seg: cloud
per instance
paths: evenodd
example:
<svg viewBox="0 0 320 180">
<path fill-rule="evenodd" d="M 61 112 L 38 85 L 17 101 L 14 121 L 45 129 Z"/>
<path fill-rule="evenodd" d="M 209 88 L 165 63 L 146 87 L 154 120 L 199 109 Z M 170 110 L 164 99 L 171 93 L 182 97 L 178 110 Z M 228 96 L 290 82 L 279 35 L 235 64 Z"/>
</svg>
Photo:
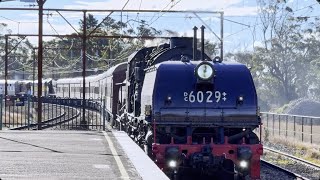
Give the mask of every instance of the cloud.
<svg viewBox="0 0 320 180">
<path fill-rule="evenodd" d="M 227 16 L 253 16 L 257 15 L 258 11 L 258 8 L 256 7 L 233 7 L 225 9 L 224 14 Z"/>
</svg>

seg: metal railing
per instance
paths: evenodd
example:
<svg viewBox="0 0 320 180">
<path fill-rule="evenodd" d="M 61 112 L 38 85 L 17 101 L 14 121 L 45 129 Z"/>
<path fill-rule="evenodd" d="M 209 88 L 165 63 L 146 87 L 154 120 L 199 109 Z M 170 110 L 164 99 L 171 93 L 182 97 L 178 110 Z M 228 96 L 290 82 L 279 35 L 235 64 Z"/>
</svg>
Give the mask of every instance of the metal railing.
<svg viewBox="0 0 320 180">
<path fill-rule="evenodd" d="M 265 112 L 261 112 L 261 118 L 263 125 L 264 132 L 261 132 L 264 134 L 263 138 L 274 137 L 285 138 L 289 140 L 293 140 L 318 144 L 320 144 L 320 117 L 308 116 L 295 115 L 287 114 L 281 114 Z"/>
<path fill-rule="evenodd" d="M 42 97 L 42 114 L 41 127 L 44 129 L 72 129 L 95 130 L 105 130 L 106 123 L 104 122 L 108 119 L 106 115 L 105 105 L 101 99 L 89 99 L 84 102 L 82 100 L 69 98 L 54 98 Z M 27 97 L 20 97 L 19 100 L 15 97 L 9 97 L 5 99 L 0 95 L 1 102 L 0 103 L 0 130 L 5 129 L 17 130 L 22 129 L 35 129 L 38 127 L 37 114 L 38 111 L 37 106 L 37 98 L 29 96 Z M 83 103 L 85 103 L 85 118 L 82 117 L 83 113 L 82 112 Z"/>
</svg>

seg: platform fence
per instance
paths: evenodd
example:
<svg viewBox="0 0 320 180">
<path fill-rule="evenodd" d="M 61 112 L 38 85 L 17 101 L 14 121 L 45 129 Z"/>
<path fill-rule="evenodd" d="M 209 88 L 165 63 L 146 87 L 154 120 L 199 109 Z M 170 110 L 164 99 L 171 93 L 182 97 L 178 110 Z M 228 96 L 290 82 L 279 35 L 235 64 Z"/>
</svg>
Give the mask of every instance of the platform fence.
<svg viewBox="0 0 320 180">
<path fill-rule="evenodd" d="M 0 95 L 1 100 L 0 105 L 0 130 L 29 130 L 42 129 L 78 130 L 105 130 L 106 126 L 107 114 L 105 106 L 101 99 L 89 99 L 84 102 L 82 100 L 69 98 L 56 98 L 42 97 L 42 119 L 39 127 L 39 122 L 37 118 L 38 111 L 37 106 L 37 98 L 29 96 L 13 97 L 8 97 L 4 98 L 3 95 Z M 83 117 L 83 103 L 85 103 L 85 117 Z"/>
<path fill-rule="evenodd" d="M 309 143 L 314 144 L 320 144 L 320 117 L 306 116 L 295 115 L 287 114 L 281 114 L 265 112 L 261 112 L 261 119 L 263 124 L 262 127 L 263 131 L 262 140 L 267 141 L 271 138 L 275 137 L 276 138 L 284 139 L 289 141 L 293 140 L 293 141 Z"/>
</svg>

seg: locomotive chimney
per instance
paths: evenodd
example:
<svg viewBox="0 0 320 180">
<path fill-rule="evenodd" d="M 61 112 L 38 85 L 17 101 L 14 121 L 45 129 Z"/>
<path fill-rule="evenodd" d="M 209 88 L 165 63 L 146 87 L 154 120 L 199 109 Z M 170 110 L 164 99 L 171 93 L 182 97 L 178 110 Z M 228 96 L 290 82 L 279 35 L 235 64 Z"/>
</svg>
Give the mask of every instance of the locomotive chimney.
<svg viewBox="0 0 320 180">
<path fill-rule="evenodd" d="M 197 58 L 197 31 L 198 29 L 195 25 L 193 29 L 194 30 L 193 45 L 193 60 L 196 60 Z"/>
<path fill-rule="evenodd" d="M 205 28 L 202 24 L 201 29 L 201 59 L 203 62 L 204 58 L 204 30 Z"/>
</svg>

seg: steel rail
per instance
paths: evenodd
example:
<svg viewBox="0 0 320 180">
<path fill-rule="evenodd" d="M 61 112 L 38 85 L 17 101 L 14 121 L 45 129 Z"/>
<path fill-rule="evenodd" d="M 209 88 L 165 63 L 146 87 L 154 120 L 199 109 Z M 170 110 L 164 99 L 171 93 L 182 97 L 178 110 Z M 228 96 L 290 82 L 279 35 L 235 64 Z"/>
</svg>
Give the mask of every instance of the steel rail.
<svg viewBox="0 0 320 180">
<path fill-rule="evenodd" d="M 71 115 L 67 113 L 67 111 L 63 111 L 64 112 L 60 114 L 47 120 L 43 121 L 42 122 L 43 126 L 42 129 L 45 129 L 53 127 L 67 122 L 72 120 L 76 118 L 80 115 L 80 111 L 77 110 L 77 108 L 70 106 L 65 106 L 68 108 L 74 109 L 76 112 L 74 116 L 70 117 L 68 116 Z M 26 125 L 18 127 L 10 128 L 10 130 L 16 130 L 31 129 L 36 129 L 38 123 L 31 123 L 30 125 Z M 64 117 L 68 117 L 68 119 L 61 121 L 56 121 L 63 118 Z M 53 124 L 48 124 L 52 122 L 56 122 Z M 55 104 L 49 103 L 47 103 L 53 105 Z M 61 107 L 63 105 L 59 105 L 61 109 Z M 69 111 L 68 109 L 68 113 Z"/>
<path fill-rule="evenodd" d="M 271 163 L 265 160 L 261 159 L 261 165 L 267 166 L 280 171 L 285 173 L 294 178 L 299 179 L 305 180 L 309 180 L 309 179 L 293 172 L 287 169 L 281 167 L 277 165 Z"/>
<path fill-rule="evenodd" d="M 280 151 L 272 149 L 273 148 L 269 148 L 265 146 L 264 145 L 264 150 L 271 151 L 271 152 L 279 154 L 291 159 L 296 160 L 294 161 L 298 161 L 312 167 L 313 168 L 320 170 L 320 165 L 316 164 L 300 158 L 294 156 Z"/>
</svg>

